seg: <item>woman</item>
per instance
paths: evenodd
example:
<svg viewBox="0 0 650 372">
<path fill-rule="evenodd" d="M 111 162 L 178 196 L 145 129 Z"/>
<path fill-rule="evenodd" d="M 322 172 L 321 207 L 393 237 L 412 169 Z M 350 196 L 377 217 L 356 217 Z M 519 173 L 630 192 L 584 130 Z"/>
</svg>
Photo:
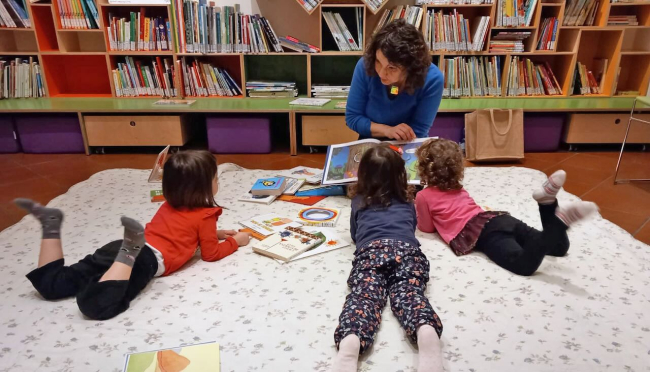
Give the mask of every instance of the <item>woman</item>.
<svg viewBox="0 0 650 372">
<path fill-rule="evenodd" d="M 411 140 L 417 138 L 427 137 L 439 107 L 443 90 L 443 76 L 439 69 L 432 63 L 428 48 L 422 34 L 413 26 L 400 19 L 387 24 L 374 36 L 367 48 L 364 56 L 357 64 L 354 72 L 346 109 L 346 120 L 348 127 L 360 134 L 360 139 L 373 137 L 400 140 Z"/>
</svg>

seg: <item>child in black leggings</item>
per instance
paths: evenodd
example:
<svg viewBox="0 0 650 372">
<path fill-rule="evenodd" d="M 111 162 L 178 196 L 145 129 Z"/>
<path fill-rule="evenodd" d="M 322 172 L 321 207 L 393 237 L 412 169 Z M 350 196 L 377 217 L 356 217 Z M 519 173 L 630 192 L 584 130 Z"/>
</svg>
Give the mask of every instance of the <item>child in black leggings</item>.
<svg viewBox="0 0 650 372">
<path fill-rule="evenodd" d="M 566 180 L 566 173 L 561 170 L 551 175 L 541 188 L 533 192 L 533 198 L 538 202 L 543 231 L 537 231 L 505 212 L 487 212 L 477 205 L 461 184 L 464 173 L 463 159 L 459 146 L 455 142 L 443 139 L 433 139 L 426 142 L 418 149 L 419 170 L 421 181 L 428 186 L 418 194 L 416 200 L 418 227 L 423 232 L 438 232 L 441 237 L 457 255 L 464 255 L 474 250 L 483 251 L 493 262 L 517 275 L 531 276 L 541 264 L 546 255 L 561 257 L 565 255 L 569 248 L 569 240 L 566 232 L 570 225 L 597 211 L 597 207 L 594 203 L 582 201 L 559 207 L 556 196 Z"/>
</svg>

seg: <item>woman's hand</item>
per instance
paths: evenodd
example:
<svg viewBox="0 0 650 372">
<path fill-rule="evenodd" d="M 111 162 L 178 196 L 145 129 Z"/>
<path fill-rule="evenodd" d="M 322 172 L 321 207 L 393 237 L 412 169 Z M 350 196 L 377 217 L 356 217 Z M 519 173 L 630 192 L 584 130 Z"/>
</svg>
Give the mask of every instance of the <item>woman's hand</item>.
<svg viewBox="0 0 650 372">
<path fill-rule="evenodd" d="M 248 245 L 251 239 L 251 233 L 240 232 L 236 233 L 233 237 L 240 247 Z"/>
<path fill-rule="evenodd" d="M 236 231 L 232 230 L 217 230 L 217 236 L 219 240 L 224 240 L 228 237 L 230 236 L 234 236 L 238 233 Z"/>
<path fill-rule="evenodd" d="M 415 133 L 409 125 L 404 123 L 402 123 L 393 127 L 387 126 L 384 130 L 384 136 L 388 138 L 397 140 L 406 141 L 410 141 L 415 139 L 416 137 Z"/>
</svg>

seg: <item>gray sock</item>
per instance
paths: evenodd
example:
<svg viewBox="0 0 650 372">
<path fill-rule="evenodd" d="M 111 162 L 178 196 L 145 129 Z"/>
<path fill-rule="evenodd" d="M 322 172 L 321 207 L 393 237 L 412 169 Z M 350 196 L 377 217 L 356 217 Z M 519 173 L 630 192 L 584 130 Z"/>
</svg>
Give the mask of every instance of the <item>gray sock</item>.
<svg viewBox="0 0 650 372">
<path fill-rule="evenodd" d="M 121 221 L 124 228 L 124 238 L 120 249 L 115 259 L 116 262 L 120 262 L 128 266 L 133 267 L 136 259 L 141 250 L 145 244 L 144 228 L 140 223 L 133 219 L 126 217 L 122 217 Z"/>
<path fill-rule="evenodd" d="M 18 198 L 13 201 L 14 203 L 21 208 L 26 210 L 39 220 L 42 225 L 43 239 L 60 239 L 60 232 L 63 219 L 63 213 L 61 210 L 54 208 L 47 208 L 36 202 L 30 199 L 22 198 Z"/>
</svg>

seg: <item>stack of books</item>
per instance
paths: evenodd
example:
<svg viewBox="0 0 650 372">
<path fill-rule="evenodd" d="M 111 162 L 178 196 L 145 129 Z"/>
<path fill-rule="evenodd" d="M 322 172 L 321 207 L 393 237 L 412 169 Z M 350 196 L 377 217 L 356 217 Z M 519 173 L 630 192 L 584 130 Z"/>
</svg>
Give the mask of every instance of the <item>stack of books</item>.
<svg viewBox="0 0 650 372">
<path fill-rule="evenodd" d="M 423 10 L 421 7 L 408 5 L 404 6 L 400 5 L 392 9 L 385 9 L 378 23 L 373 32 L 373 34 L 378 32 L 385 25 L 397 19 L 405 19 L 407 23 L 413 25 L 419 29 L 420 25 L 423 15 Z"/>
<path fill-rule="evenodd" d="M 210 63 L 199 62 L 196 58 L 189 62 L 184 58 L 177 62 L 180 66 L 180 71 L 183 97 L 205 97 L 212 96 L 233 97 L 242 95 L 241 88 L 225 69 L 217 67 Z"/>
<path fill-rule="evenodd" d="M 2 0 L 0 3 L 0 28 L 27 28 L 31 27 L 31 23 L 24 0 Z"/>
<path fill-rule="evenodd" d="M 374 11 L 376 11 L 382 7 L 384 3 L 388 1 L 389 0 L 365 0 L 366 5 Z"/>
<path fill-rule="evenodd" d="M 564 26 L 592 26 L 594 23 L 595 17 L 601 0 L 567 0 L 565 8 L 563 23 Z"/>
<path fill-rule="evenodd" d="M 139 12 L 131 12 L 129 18 L 119 18 L 109 13 L 109 19 L 110 24 L 107 28 L 110 50 L 117 51 L 166 51 L 171 50 L 171 30 L 169 20 L 161 17 L 145 17 Z"/>
<path fill-rule="evenodd" d="M 349 94 L 350 86 L 337 86 L 323 85 L 314 84 L 312 87 L 312 97 L 319 98 L 323 98 L 346 99 Z"/>
<path fill-rule="evenodd" d="M 116 69 L 112 70 L 113 80 L 117 97 L 131 97 L 154 96 L 171 97 L 177 95 L 174 77 L 173 64 L 171 59 L 166 59 L 162 62 L 160 57 L 140 60 L 135 61 L 133 57 L 124 57 L 124 62 L 118 62 Z"/>
<path fill-rule="evenodd" d="M 638 26 L 639 24 L 636 15 L 610 15 L 608 19 L 608 26 Z"/>
<path fill-rule="evenodd" d="M 494 2 L 491 0 L 416 0 L 416 5 L 445 5 L 458 4 L 462 5 L 469 4 L 491 4 Z"/>
<path fill-rule="evenodd" d="M 239 5 L 218 7 L 212 2 L 185 0 L 173 0 L 172 5 L 172 15 L 175 20 L 177 39 L 177 50 L 182 53 L 260 53 L 283 52 L 279 39 L 268 21 L 260 15 L 247 15 L 240 12 Z"/>
<path fill-rule="evenodd" d="M 250 81 L 246 83 L 246 88 L 248 96 L 252 98 L 290 98 L 297 97 L 298 93 L 295 82 L 280 82 L 258 81 Z"/>
<path fill-rule="evenodd" d="M 537 43 L 537 50 L 554 50 L 556 43 L 556 38 L 559 21 L 557 17 L 552 17 L 544 19 L 542 23 L 539 36 Z"/>
<path fill-rule="evenodd" d="M 498 0 L 497 7 L 497 12 L 496 27 L 521 27 L 530 26 L 535 8 L 536 8 L 537 0 Z"/>
<path fill-rule="evenodd" d="M 489 29 L 490 17 L 484 16 L 478 19 L 478 25 L 472 39 L 470 29 L 469 20 L 465 18 L 454 9 L 451 14 L 444 15 L 442 11 L 436 13 L 431 10 L 427 13 L 425 21 L 423 33 L 431 50 L 438 51 L 482 51 Z"/>
<path fill-rule="evenodd" d="M 579 95 L 600 94 L 603 92 L 604 78 L 608 63 L 608 59 L 594 59 L 592 67 L 594 67 L 593 71 L 588 69 L 586 65 L 578 62 L 575 69 L 572 93 Z"/>
<path fill-rule="evenodd" d="M 518 32 L 504 31 L 500 31 L 491 37 L 489 45 L 489 52 L 501 53 L 505 52 L 506 53 L 510 52 L 519 53 L 524 52 L 524 47 L 523 40 L 524 40 L 531 36 L 531 32 L 527 31 Z"/>
<path fill-rule="evenodd" d="M 507 87 L 506 92 L 507 96 L 533 96 L 556 95 L 562 95 L 562 90 L 547 61 L 543 64 L 534 64 L 530 59 L 513 56 L 509 68 L 509 72 L 507 78 Z"/>
<path fill-rule="evenodd" d="M 356 28 L 355 32 L 356 40 L 350 31 L 339 13 L 331 12 L 323 12 L 323 18 L 326 23 L 331 34 L 335 41 L 339 51 L 361 51 L 363 46 L 363 13 L 361 8 L 355 8 L 355 22 Z"/>
<path fill-rule="evenodd" d="M 97 8 L 94 0 L 58 0 L 58 7 L 62 28 L 67 29 L 99 29 L 99 17 Z"/>
<path fill-rule="evenodd" d="M 317 7 L 320 2 L 322 2 L 322 0 L 299 0 L 299 1 L 304 8 L 308 11 L 311 11 Z"/>
<path fill-rule="evenodd" d="M 443 97 L 449 98 L 472 97 L 501 96 L 501 60 L 499 56 L 484 57 L 465 57 L 445 58 L 443 65 L 444 77 Z"/>
<path fill-rule="evenodd" d="M 8 61 L 0 60 L 0 98 L 22 98 L 45 97 L 45 92 L 43 82 L 43 76 L 42 71 L 38 63 L 33 60 L 33 56 L 27 60 L 23 60 L 16 58 Z"/>
<path fill-rule="evenodd" d="M 302 42 L 298 39 L 294 37 L 290 36 L 280 37 L 279 39 L 282 46 L 287 49 L 298 52 L 315 53 L 321 52 L 319 48 L 310 44 Z"/>
</svg>

